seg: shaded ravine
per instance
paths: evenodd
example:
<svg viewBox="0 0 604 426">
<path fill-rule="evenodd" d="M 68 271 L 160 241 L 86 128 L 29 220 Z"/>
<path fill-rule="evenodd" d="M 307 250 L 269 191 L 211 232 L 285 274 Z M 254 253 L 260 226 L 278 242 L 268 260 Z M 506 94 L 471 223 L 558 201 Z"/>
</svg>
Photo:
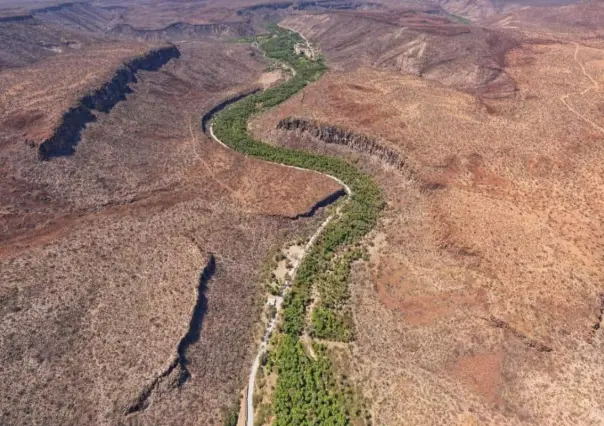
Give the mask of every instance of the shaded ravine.
<svg viewBox="0 0 604 426">
<path fill-rule="evenodd" d="M 54 157 L 74 155 L 76 145 L 80 142 L 82 133 L 89 123 L 96 121 L 95 112 L 109 113 L 120 101 L 126 100 L 126 95 L 133 92 L 129 85 L 138 81 L 137 76 L 138 71 L 157 71 L 172 59 L 180 57 L 180 52 L 176 46 L 171 45 L 151 51 L 124 64 L 117 70 L 112 78 L 100 88 L 80 99 L 76 106 L 70 108 L 63 116 L 60 124 L 55 130 L 52 136 L 41 143 L 38 150 L 40 160 L 49 160 Z"/>
<path fill-rule="evenodd" d="M 187 352 L 190 346 L 199 340 L 204 316 L 207 309 L 207 300 L 205 293 L 208 281 L 212 278 L 216 270 L 216 261 L 214 255 L 210 254 L 207 264 L 201 272 L 197 289 L 197 295 L 196 302 L 192 311 L 188 329 L 177 345 L 176 351 L 176 355 L 167 368 L 160 373 L 153 381 L 142 390 L 136 401 L 127 407 L 124 414 L 127 416 L 133 414 L 146 410 L 150 405 L 152 401 L 154 391 L 161 385 L 164 380 L 170 380 L 169 387 L 181 388 L 192 376 L 188 369 L 189 362 L 187 358 Z"/>
<path fill-rule="evenodd" d="M 205 292 L 208 281 L 212 278 L 216 270 L 216 263 L 214 255 L 210 254 L 208 261 L 200 276 L 196 303 L 192 312 L 189 328 L 177 346 L 177 357 L 180 370 L 178 385 L 179 388 L 192 377 L 187 367 L 189 363 L 187 356 L 188 348 L 199 340 L 204 315 L 207 309 L 207 300 Z"/>
</svg>

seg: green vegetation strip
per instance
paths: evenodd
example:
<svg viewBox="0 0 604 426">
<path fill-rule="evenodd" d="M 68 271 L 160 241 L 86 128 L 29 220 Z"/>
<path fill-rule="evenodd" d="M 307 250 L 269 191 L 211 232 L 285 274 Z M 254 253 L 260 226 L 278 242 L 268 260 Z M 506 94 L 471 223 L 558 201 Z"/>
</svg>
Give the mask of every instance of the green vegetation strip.
<svg viewBox="0 0 604 426">
<path fill-rule="evenodd" d="M 469 19 L 463 16 L 457 15 L 451 13 L 447 13 L 445 12 L 448 17 L 454 22 L 459 23 L 465 25 L 471 25 L 472 21 Z"/>
<path fill-rule="evenodd" d="M 299 338 L 305 328 L 307 308 L 310 304 L 312 285 L 320 283 L 319 292 L 324 298 L 313 317 L 311 335 L 345 342 L 352 339 L 351 322 L 342 308 L 348 296 L 346 284 L 350 271 L 350 263 L 359 258 L 357 245 L 361 237 L 371 230 L 384 203 L 379 189 L 369 177 L 344 160 L 303 151 L 270 145 L 253 139 L 247 131 L 247 122 L 252 116 L 281 103 L 320 77 L 327 69 L 322 59 L 312 61 L 294 54 L 294 44 L 304 42 L 298 34 L 273 26 L 270 34 L 259 38 L 258 42 L 268 58 L 288 64 L 296 71 L 295 76 L 279 86 L 245 98 L 217 115 L 213 123 L 214 134 L 227 145 L 240 153 L 269 161 L 318 171 L 338 178 L 349 186 L 352 192 L 347 203 L 342 208 L 339 217 L 327 226 L 300 266 L 290 292 L 285 297 L 283 322 L 281 329 L 284 334 L 278 340 L 277 349 L 271 358 L 279 373 L 274 398 L 275 425 L 345 425 L 350 423 L 352 410 L 333 376 L 325 351 L 319 350 L 317 360 L 310 358 L 305 352 Z"/>
</svg>

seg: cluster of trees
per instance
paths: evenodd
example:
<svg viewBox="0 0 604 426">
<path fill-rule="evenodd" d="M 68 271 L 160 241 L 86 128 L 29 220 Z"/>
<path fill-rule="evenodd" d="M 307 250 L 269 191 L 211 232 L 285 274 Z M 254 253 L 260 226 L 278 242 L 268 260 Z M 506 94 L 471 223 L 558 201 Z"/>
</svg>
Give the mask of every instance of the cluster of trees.
<svg viewBox="0 0 604 426">
<path fill-rule="evenodd" d="M 305 322 L 313 285 L 318 283 L 322 302 L 312 317 L 312 332 L 315 336 L 344 341 L 351 340 L 353 334 L 349 315 L 342 307 L 348 297 L 347 280 L 350 273 L 350 264 L 357 258 L 354 244 L 374 227 L 379 212 L 384 204 L 381 192 L 368 176 L 346 161 L 305 151 L 273 146 L 253 139 L 247 132 L 247 123 L 251 116 L 281 103 L 321 76 L 327 70 L 322 59 L 312 61 L 294 54 L 294 45 L 303 41 L 296 33 L 273 27 L 271 35 L 258 40 L 267 57 L 286 63 L 296 71 L 291 79 L 277 87 L 249 96 L 218 114 L 213 123 L 213 130 L 217 137 L 232 148 L 246 155 L 261 158 L 265 160 L 319 171 L 339 178 L 351 188 L 352 193 L 348 202 L 343 206 L 339 219 L 330 223 L 325 229 L 300 266 L 291 290 L 285 299 L 282 329 L 283 335 L 277 346 L 274 362 L 278 375 L 274 398 L 275 425 L 345 425 L 350 423 L 350 407 L 332 372 L 328 358 L 323 352 L 314 360 L 307 355 L 299 338 L 306 326 Z"/>
<path fill-rule="evenodd" d="M 328 269 L 319 276 L 315 284 L 318 290 L 319 302 L 313 311 L 311 317 L 310 336 L 318 338 L 346 342 L 353 341 L 354 333 L 352 315 L 347 303 L 350 297 L 348 282 L 350 275 L 352 262 L 360 258 L 363 254 L 359 248 L 351 247 L 340 253 L 332 259 Z"/>
<path fill-rule="evenodd" d="M 329 359 L 325 356 L 319 356 L 317 360 L 311 359 L 305 352 L 300 340 L 294 336 L 284 335 L 277 347 L 274 360 L 278 375 L 274 397 L 275 426 L 308 425 L 345 426 L 349 421 L 349 413 L 346 408 L 345 397 L 343 393 L 339 392 L 338 385 L 334 379 Z"/>
</svg>

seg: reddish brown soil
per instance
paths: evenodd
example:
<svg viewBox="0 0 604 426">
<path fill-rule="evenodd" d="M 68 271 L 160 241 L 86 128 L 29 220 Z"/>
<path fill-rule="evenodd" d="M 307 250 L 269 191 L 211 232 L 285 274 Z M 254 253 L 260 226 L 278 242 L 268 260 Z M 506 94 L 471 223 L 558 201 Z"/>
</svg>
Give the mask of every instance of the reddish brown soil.
<svg viewBox="0 0 604 426">
<path fill-rule="evenodd" d="M 289 12 L 284 25 L 300 31 L 324 52 L 332 72 L 277 109 L 255 119 L 250 128 L 268 140 L 346 157 L 374 177 L 388 202 L 375 232 L 367 238 L 371 261 L 355 265 L 351 281 L 357 334 L 353 370 L 372 406 L 375 424 L 569 424 L 601 424 L 604 335 L 601 330 L 604 235 L 602 207 L 604 120 L 601 98 L 604 81 L 604 45 L 601 40 L 602 5 L 592 2 L 549 8 L 524 7 L 527 2 L 499 5 L 489 1 L 438 1 L 445 10 L 481 20 L 479 25 L 465 26 L 433 5 L 382 1 L 376 10 Z M 51 134 L 67 108 L 108 79 L 120 63 L 151 48 L 152 44 L 110 39 L 104 31 L 117 22 L 141 28 L 160 28 L 175 22 L 200 24 L 248 19 L 236 11 L 260 1 L 140 1 L 125 7 L 122 1 L 102 0 L 92 5 L 121 7 L 111 21 L 101 12 L 93 17 L 54 15 L 27 23 L 0 22 L 0 382 L 1 424 L 152 424 L 220 424 L 244 383 L 252 352 L 252 336 L 258 305 L 257 277 L 270 249 L 311 224 L 290 219 L 339 188 L 329 179 L 241 157 L 214 143 L 198 130 L 202 114 L 226 96 L 273 81 L 259 55 L 245 45 L 194 40 L 179 45 L 183 55 L 156 72 L 141 72 L 133 94 L 87 127 L 74 155 L 40 163 L 36 146 Z M 395 168 L 341 146 L 335 147 L 294 132 L 276 131 L 277 121 L 288 116 L 302 117 L 370 136 L 405 159 L 404 167 Z M 191 322 L 202 271 L 213 253 L 217 270 L 200 294 L 197 319 L 202 325 L 185 354 L 191 378 L 178 390 L 169 377 L 152 386 L 169 366 Z M 0 16 L 27 14 L 43 3 L 3 1 Z M 147 407 L 128 416 L 128 409 L 152 385 Z"/>
<path fill-rule="evenodd" d="M 97 121 L 88 125 L 74 155 L 39 162 L 35 145 L 50 132 L 62 109 L 99 83 L 131 51 L 125 47 L 106 55 L 103 47 L 74 58 L 58 57 L 36 63 L 35 67 L 5 71 L 2 107 L 10 109 L 10 120 L 4 120 L 1 144 L 2 172 L 0 275 L 0 334 L 4 343 L 0 351 L 2 424 L 199 424 L 219 424 L 245 380 L 250 359 L 253 328 L 257 313 L 257 276 L 269 250 L 293 231 L 305 228 L 305 220 L 293 221 L 289 218 L 312 209 L 312 205 L 340 188 L 332 181 L 319 175 L 248 159 L 216 144 L 200 131 L 201 116 L 222 98 L 258 85 L 266 64 L 242 44 L 195 43 L 181 46 L 182 58 L 172 60 L 158 72 L 140 72 L 132 93 L 108 114 L 99 113 Z M 164 382 L 152 393 L 147 410 L 127 416 L 126 411 L 174 359 L 179 342 L 187 331 L 198 294 L 200 274 L 212 252 L 216 259 L 216 272 L 202 292 L 200 336 L 185 352 L 191 377 L 180 390 Z"/>
<path fill-rule="evenodd" d="M 597 389 L 602 372 L 602 333 L 593 329 L 598 323 L 603 272 L 600 259 L 603 255 L 604 218 L 600 209 L 604 154 L 602 147 L 604 122 L 597 106 L 604 77 L 604 51 L 591 45 L 554 42 L 554 36 L 546 43 L 534 40 L 507 53 L 505 72 L 516 82 L 519 92 L 508 100 L 479 99 L 422 78 L 365 68 L 331 73 L 282 105 L 254 121 L 254 131 L 276 142 L 345 156 L 370 172 L 383 189 L 389 204 L 371 241 L 371 260 L 354 273 L 355 313 L 359 335 L 356 352 L 361 377 L 372 400 L 377 424 L 448 424 L 588 424 L 604 411 Z M 311 119 L 375 138 L 380 144 L 396 150 L 406 162 L 401 171 L 340 146 L 328 145 L 293 131 L 276 130 L 277 121 L 290 116 Z M 307 25 L 307 17 L 301 17 L 299 27 Z"/>
<path fill-rule="evenodd" d="M 503 353 L 483 353 L 479 354 L 463 356 L 458 359 L 453 366 L 453 375 L 457 377 L 465 386 L 481 396 L 491 403 L 496 401 L 500 385 L 502 380 L 501 373 L 502 363 L 504 358 Z"/>
</svg>

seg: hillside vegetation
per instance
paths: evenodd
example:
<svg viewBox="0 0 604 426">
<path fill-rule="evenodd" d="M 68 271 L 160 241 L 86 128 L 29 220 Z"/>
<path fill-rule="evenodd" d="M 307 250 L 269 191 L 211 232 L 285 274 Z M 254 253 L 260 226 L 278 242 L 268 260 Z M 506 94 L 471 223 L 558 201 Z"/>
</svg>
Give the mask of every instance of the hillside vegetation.
<svg viewBox="0 0 604 426">
<path fill-rule="evenodd" d="M 316 360 L 307 355 L 299 338 L 305 330 L 307 309 L 311 301 L 311 292 L 314 285 L 331 277 L 334 283 L 339 283 L 339 290 L 332 294 L 323 286 L 321 305 L 312 318 L 314 334 L 336 340 L 348 341 L 352 337 L 351 322 L 343 308 L 348 292 L 340 287 L 345 284 L 351 262 L 358 258 L 359 250 L 354 245 L 374 226 L 383 202 L 379 188 L 368 177 L 346 161 L 303 151 L 273 146 L 256 140 L 248 134 L 247 122 L 254 115 L 281 103 L 321 76 L 326 70 L 323 60 L 311 61 L 303 57 L 294 55 L 294 44 L 304 41 L 295 33 L 274 27 L 269 36 L 260 39 L 260 45 L 268 58 L 286 63 L 295 70 L 294 76 L 282 85 L 248 97 L 218 115 L 213 125 L 216 136 L 229 146 L 243 154 L 282 164 L 311 169 L 334 176 L 346 183 L 352 192 L 338 219 L 329 224 L 300 267 L 290 292 L 285 299 L 282 335 L 277 338 L 277 347 L 272 359 L 279 374 L 274 397 L 275 425 L 309 424 L 344 425 L 350 423 L 351 407 L 336 383 L 324 351 L 320 351 Z"/>
</svg>

